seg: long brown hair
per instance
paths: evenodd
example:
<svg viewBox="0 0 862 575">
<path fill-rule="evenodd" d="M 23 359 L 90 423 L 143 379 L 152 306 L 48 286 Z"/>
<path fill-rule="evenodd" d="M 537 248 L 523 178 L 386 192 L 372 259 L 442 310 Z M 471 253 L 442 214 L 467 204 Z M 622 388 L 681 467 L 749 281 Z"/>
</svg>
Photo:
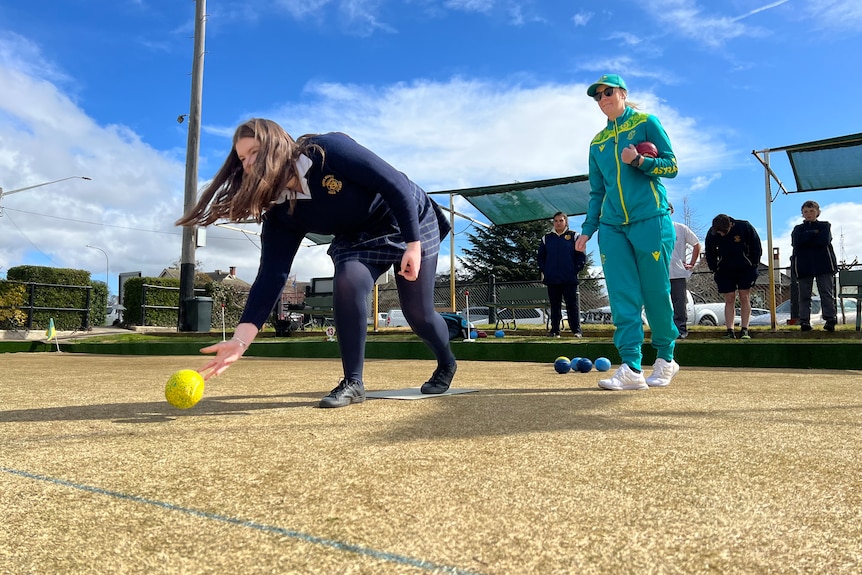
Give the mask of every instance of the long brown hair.
<svg viewBox="0 0 862 575">
<path fill-rule="evenodd" d="M 266 209 L 274 203 L 289 184 L 295 188 L 299 186 L 295 160 L 310 146 L 319 147 L 307 143 L 308 134 L 296 141 L 279 125 L 271 120 L 254 118 L 237 127 L 232 140 L 232 149 L 225 161 L 214 177 L 203 189 L 196 204 L 174 224 L 180 226 L 200 225 L 205 226 L 222 219 L 234 222 L 251 219 L 260 222 Z M 246 172 L 236 152 L 236 145 L 239 139 L 253 137 L 260 146 L 254 165 Z M 291 213 L 295 204 L 295 194 L 291 194 Z"/>
</svg>

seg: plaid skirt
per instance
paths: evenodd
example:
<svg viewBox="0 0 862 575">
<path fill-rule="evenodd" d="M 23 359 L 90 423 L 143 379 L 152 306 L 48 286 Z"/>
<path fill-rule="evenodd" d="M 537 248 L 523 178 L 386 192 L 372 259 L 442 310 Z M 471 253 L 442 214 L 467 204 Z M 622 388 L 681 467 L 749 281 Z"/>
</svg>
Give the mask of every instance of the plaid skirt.
<svg viewBox="0 0 862 575">
<path fill-rule="evenodd" d="M 399 264 L 406 249 L 406 244 L 397 225 L 393 223 L 377 229 L 346 235 L 336 235 L 327 251 L 335 265 L 348 261 L 358 261 L 373 265 Z M 424 260 L 438 256 L 441 241 L 449 232 L 451 227 L 442 209 L 416 184 L 412 184 L 414 199 L 417 205 L 422 206 L 419 216 L 419 229 L 422 254 L 420 259 Z"/>
</svg>

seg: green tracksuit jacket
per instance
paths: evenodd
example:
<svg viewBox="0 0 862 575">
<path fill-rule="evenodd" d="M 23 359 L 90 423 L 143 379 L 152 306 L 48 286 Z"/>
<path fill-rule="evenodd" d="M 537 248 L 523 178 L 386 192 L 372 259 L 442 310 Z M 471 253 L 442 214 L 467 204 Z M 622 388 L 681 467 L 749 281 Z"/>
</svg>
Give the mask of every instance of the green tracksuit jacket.
<svg viewBox="0 0 862 575">
<path fill-rule="evenodd" d="M 600 251 L 614 323 L 616 327 L 614 339 L 622 361 L 640 370 L 644 337 L 641 309 L 645 310 L 651 331 L 651 340 L 658 357 L 671 361 L 677 335 L 670 298 L 669 264 L 675 236 L 662 177 L 675 177 L 678 173 L 676 160 L 666 133 L 656 117 L 627 107 L 621 117 L 611 121 L 591 142 L 589 160 L 590 200 L 582 231 L 584 235 L 591 236 L 598 230 Z M 653 142 L 658 150 L 658 158 L 645 157 L 637 168 L 622 163 L 621 151 L 630 144 L 636 145 L 645 141 Z"/>
</svg>

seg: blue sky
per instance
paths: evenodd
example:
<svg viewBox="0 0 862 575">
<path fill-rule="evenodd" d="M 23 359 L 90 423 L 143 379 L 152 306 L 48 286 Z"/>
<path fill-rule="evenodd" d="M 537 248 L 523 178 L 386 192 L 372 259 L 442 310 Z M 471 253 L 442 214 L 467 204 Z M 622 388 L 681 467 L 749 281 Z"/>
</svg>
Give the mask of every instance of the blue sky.
<svg viewBox="0 0 862 575">
<path fill-rule="evenodd" d="M 713 216 L 721 212 L 752 221 L 766 243 L 765 173 L 750 152 L 860 132 L 856 106 L 862 83 L 858 56 L 862 49 L 862 5 L 856 0 L 601 2 L 574 1 L 426 0 L 208 0 L 199 171 L 201 183 L 212 176 L 225 157 L 235 125 L 255 115 L 275 119 L 294 135 L 337 130 L 349 133 L 430 191 L 586 174 L 589 141 L 606 120 L 584 90 L 603 73 L 619 73 L 627 80 L 631 99 L 662 120 L 677 154 L 681 175 L 665 182 L 680 219 L 687 203 L 694 229 L 702 239 Z M 29 264 L 88 269 L 100 281 L 109 267 L 113 294 L 118 273 L 132 271 L 153 275 L 180 259 L 181 231 L 172 225 L 183 209 L 187 125 L 176 118 L 189 112 L 195 4 L 192 0 L 59 0 L 50 4 L 8 1 L 0 5 L 0 185 L 7 191 L 73 176 L 82 176 L 2 198 L 0 222 L 0 278 L 12 266 Z M 862 197 L 858 189 L 779 196 L 772 204 L 774 246 L 781 250 L 781 265 L 788 265 L 789 235 L 804 200 L 815 199 L 832 225 L 836 249 L 849 260 L 862 255 Z M 239 277 L 251 282 L 257 270 L 257 240 L 229 230 L 211 229 L 196 257 L 207 271 L 237 266 Z M 302 248 L 295 269 L 299 281 L 332 274 L 325 247 Z M 775 169 L 789 190 L 796 189 L 784 154 L 772 154 Z M 456 220 L 456 254 L 467 245 L 468 220 Z M 449 269 L 449 245 L 446 241 L 439 269 Z M 468 204 L 456 203 L 456 210 L 481 218 Z M 571 217 L 572 228 L 579 229 L 583 217 Z"/>
</svg>

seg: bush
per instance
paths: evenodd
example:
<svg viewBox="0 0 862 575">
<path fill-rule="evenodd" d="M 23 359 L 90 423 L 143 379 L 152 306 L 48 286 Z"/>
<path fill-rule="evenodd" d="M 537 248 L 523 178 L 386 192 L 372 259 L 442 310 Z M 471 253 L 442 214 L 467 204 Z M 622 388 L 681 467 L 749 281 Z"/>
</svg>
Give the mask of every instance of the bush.
<svg viewBox="0 0 862 575">
<path fill-rule="evenodd" d="M 27 292 L 24 284 L 0 281 L 0 329 L 19 329 L 25 326 L 27 319 L 27 314 L 19 309 L 27 305 Z"/>
</svg>

